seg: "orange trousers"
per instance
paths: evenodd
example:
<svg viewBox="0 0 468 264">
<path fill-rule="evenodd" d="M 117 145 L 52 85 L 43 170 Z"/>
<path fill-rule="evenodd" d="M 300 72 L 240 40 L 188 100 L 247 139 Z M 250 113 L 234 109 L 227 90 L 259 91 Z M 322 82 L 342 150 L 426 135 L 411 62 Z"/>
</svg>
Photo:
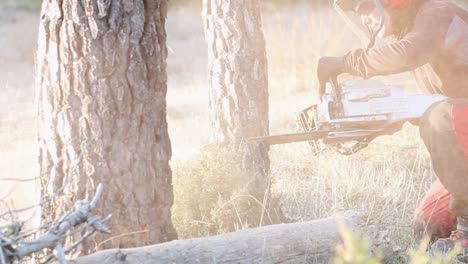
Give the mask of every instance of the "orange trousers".
<svg viewBox="0 0 468 264">
<path fill-rule="evenodd" d="M 443 186 L 439 180 L 436 180 L 432 185 L 429 191 L 417 207 L 413 223 L 413 226 L 416 237 L 420 239 L 427 235 L 433 240 L 442 237 L 448 237 L 453 230 L 455 230 L 457 221 L 454 213 L 449 208 L 451 196 L 447 189 Z"/>
<path fill-rule="evenodd" d="M 438 179 L 432 186 L 428 193 L 421 202 L 416 211 L 414 221 L 415 234 L 420 237 L 425 234 L 429 235 L 432 239 L 449 236 L 451 231 L 455 229 L 457 223 L 468 227 L 468 99 L 448 99 L 432 105 L 425 113 L 419 122 L 420 134 L 430 154 L 433 167 Z"/>
</svg>

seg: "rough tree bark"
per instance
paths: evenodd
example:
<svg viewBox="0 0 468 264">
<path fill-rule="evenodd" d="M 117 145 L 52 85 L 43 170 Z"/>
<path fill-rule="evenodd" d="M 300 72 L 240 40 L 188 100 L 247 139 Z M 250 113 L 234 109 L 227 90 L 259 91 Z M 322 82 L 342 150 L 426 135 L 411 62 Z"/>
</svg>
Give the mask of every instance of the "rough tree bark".
<svg viewBox="0 0 468 264">
<path fill-rule="evenodd" d="M 242 144 L 243 138 L 268 135 L 269 131 L 269 119 L 267 61 L 266 57 L 264 36 L 262 30 L 259 4 L 257 0 L 203 0 L 203 16 L 205 35 L 208 46 L 209 92 L 210 115 L 213 142 L 233 146 L 243 152 L 245 164 L 254 170 L 256 174 L 256 180 L 255 185 L 268 191 L 270 182 L 269 177 L 270 160 L 268 155 L 269 147 L 261 144 Z M 276 215 L 283 216 L 277 211 Z"/>
<path fill-rule="evenodd" d="M 126 264 L 149 263 L 217 263 L 221 264 L 280 263 L 329 263 L 335 254 L 336 247 L 341 241 L 339 230 L 339 225 L 346 225 L 348 229 L 370 238 L 371 249 L 386 241 L 380 237 L 382 233 L 376 228 L 368 229 L 365 225 L 366 220 L 359 214 L 352 212 L 343 216 L 318 220 L 309 222 L 265 226 L 265 227 L 250 229 L 209 237 L 174 241 L 153 246 L 133 249 L 114 250 L 116 249 L 102 251 L 95 254 L 83 257 L 70 262 L 76 264 L 89 264 L 93 263 L 106 264 L 117 263 Z"/>
<path fill-rule="evenodd" d="M 43 2 L 36 59 L 37 77 L 37 103 L 39 119 L 38 158 L 43 197 L 54 194 L 64 186 L 64 195 L 43 206 L 42 221 L 46 222 L 56 219 L 75 200 L 92 195 L 97 184 L 105 183 L 106 189 L 96 212 L 111 212 L 113 216 L 111 225 L 114 235 L 140 231 L 140 233 L 117 238 L 99 248 L 143 246 L 175 239 L 176 234 L 171 221 L 171 207 L 173 200 L 171 177 L 172 172 L 168 163 L 171 157 L 171 146 L 167 128 L 166 113 L 166 59 L 167 55 L 165 26 L 167 0 L 81 0 L 49 0 Z M 99 237 L 92 246 L 104 238 Z"/>
</svg>

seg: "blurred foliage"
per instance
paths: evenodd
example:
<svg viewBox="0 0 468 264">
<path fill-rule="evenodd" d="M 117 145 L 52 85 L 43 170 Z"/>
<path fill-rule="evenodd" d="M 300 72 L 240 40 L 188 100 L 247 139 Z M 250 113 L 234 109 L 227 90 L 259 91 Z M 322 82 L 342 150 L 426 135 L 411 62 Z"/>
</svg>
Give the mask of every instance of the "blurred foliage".
<svg viewBox="0 0 468 264">
<path fill-rule="evenodd" d="M 265 192 L 255 184 L 255 178 L 253 172 L 243 168 L 241 156 L 237 153 L 226 150 L 229 148 L 210 147 L 210 149 L 202 151 L 189 160 L 179 161 L 173 165 L 173 184 L 175 201 L 172 211 L 172 219 L 180 238 L 185 238 L 207 236 L 229 232 L 250 227 L 257 227 L 262 225 L 262 219 L 268 218 L 263 209 L 262 200 Z"/>
<path fill-rule="evenodd" d="M 337 246 L 336 251 L 336 255 L 333 261 L 334 264 L 376 264 L 381 263 L 382 259 L 382 254 L 372 254 L 370 250 L 369 240 L 365 238 L 362 238 L 344 226 L 340 226 L 339 231 L 341 235 L 343 240 L 343 244 Z"/>
<path fill-rule="evenodd" d="M 459 262 L 458 257 L 461 252 L 461 248 L 458 246 L 453 250 L 445 254 L 439 252 L 435 253 L 434 252 L 430 253 L 426 251 L 426 246 L 429 240 L 428 238 L 421 242 L 418 248 L 410 249 L 409 254 L 411 261 L 408 263 L 415 264 L 424 264 L 428 263 L 435 264 L 443 264 L 450 263 L 454 264 L 459 263 L 465 263 L 463 262 Z"/>
<path fill-rule="evenodd" d="M 18 7 L 23 9 L 32 10 L 40 10 L 42 4 L 42 0 L 16 0 Z"/>
<path fill-rule="evenodd" d="M 427 251 L 427 245 L 430 243 L 428 238 L 422 240 L 417 248 L 412 248 L 408 250 L 407 256 L 397 259 L 383 258 L 383 254 L 379 251 L 373 253 L 370 246 L 369 240 L 355 233 L 344 226 L 340 226 L 340 233 L 343 240 L 343 244 L 337 246 L 336 253 L 333 263 L 336 264 L 378 264 L 382 263 L 415 264 L 442 264 L 453 263 L 451 264 L 465 263 L 465 255 L 461 254 L 461 248 L 457 247 L 453 250 L 445 254 L 437 252 L 437 253 Z"/>
</svg>

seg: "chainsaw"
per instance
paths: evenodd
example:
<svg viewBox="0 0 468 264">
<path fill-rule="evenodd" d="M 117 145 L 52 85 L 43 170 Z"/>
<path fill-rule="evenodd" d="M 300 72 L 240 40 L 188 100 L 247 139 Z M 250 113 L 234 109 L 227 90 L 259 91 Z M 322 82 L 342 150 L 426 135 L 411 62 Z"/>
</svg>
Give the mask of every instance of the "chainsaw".
<svg viewBox="0 0 468 264">
<path fill-rule="evenodd" d="M 334 85 L 331 93 L 326 93 L 321 96 L 318 103 L 301 111 L 298 118 L 299 124 L 302 131 L 293 133 L 250 138 L 247 141 L 260 142 L 270 145 L 306 141 L 317 151 L 320 144 L 331 144 L 340 154 L 350 155 L 368 146 L 371 141 L 379 136 L 392 134 L 400 130 L 405 122 L 416 122 L 432 104 L 448 98 L 438 94 L 425 94 L 407 95 L 399 85 L 387 85 L 375 80 L 354 80 Z"/>
</svg>

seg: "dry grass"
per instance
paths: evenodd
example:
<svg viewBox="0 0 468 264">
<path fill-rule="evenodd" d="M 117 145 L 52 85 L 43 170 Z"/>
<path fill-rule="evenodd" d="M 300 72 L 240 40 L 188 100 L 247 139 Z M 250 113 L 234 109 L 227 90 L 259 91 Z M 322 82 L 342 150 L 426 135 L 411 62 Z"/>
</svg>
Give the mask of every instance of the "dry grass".
<svg viewBox="0 0 468 264">
<path fill-rule="evenodd" d="M 272 163 L 272 176 L 275 181 L 274 192 L 281 197 L 281 205 L 288 217 L 297 221 L 309 220 L 328 216 L 338 211 L 353 209 L 367 212 L 369 223 L 376 223 L 389 229 L 392 240 L 403 247 L 413 244 L 411 225 L 414 209 L 433 179 L 428 154 L 418 136 L 417 128 L 409 125 L 397 134 L 381 138 L 368 148 L 357 154 L 349 157 L 342 156 L 331 151 L 325 151 L 317 156 L 312 156 L 306 143 L 299 143 L 272 147 L 270 152 Z M 273 133 L 296 131 L 296 116 L 299 111 L 313 103 L 316 89 L 315 67 L 318 57 L 325 55 L 342 55 L 347 49 L 362 45 L 345 27 L 333 12 L 322 10 L 317 11 L 308 6 L 284 7 L 278 8 L 274 5 L 266 5 L 263 10 L 263 25 L 266 39 L 269 68 L 270 102 L 270 128 Z M 184 152 L 183 146 L 175 146 L 174 173 L 175 189 L 180 178 L 191 177 L 198 179 L 203 171 L 187 172 L 187 167 L 177 167 L 177 160 L 183 157 L 186 162 L 193 162 Z M 194 131 L 190 136 L 189 141 L 198 141 L 199 145 L 208 142 L 209 122 L 196 123 L 200 132 Z M 384 78 L 386 82 L 400 84 L 415 91 L 415 83 L 405 74 Z M 194 77 L 196 86 L 186 87 L 201 99 L 207 92 L 198 76 Z M 184 236 L 200 236 L 200 229 L 187 230 L 187 224 L 178 226 Z M 196 121 L 207 112 L 201 111 L 191 117 Z M 177 131 L 177 127 L 182 124 L 172 119 L 173 129 Z M 181 91 L 171 90 L 169 97 L 173 94 L 175 99 Z M 199 200 L 201 204 L 214 202 L 209 200 Z M 213 177 L 207 168 L 206 178 Z M 231 172 L 231 177 L 238 177 L 235 172 Z M 173 138 L 175 145 L 180 138 Z M 194 199 L 199 198 L 199 194 L 194 194 Z M 192 19 L 198 19 L 197 13 Z M 218 191 L 225 191 L 221 186 Z M 199 68 L 193 68 L 197 73 Z"/>
<path fill-rule="evenodd" d="M 174 194 L 175 200 L 172 215 L 173 222 L 177 229 L 180 238 L 207 236 L 253 227 L 261 226 L 264 220 L 268 221 L 268 215 L 263 204 L 264 190 L 255 184 L 255 173 L 242 167 L 242 159 L 239 153 L 228 151 L 224 148 L 210 147 L 209 151 L 205 149 L 197 152 L 190 160 L 179 160 L 173 163 L 174 175 Z"/>
<path fill-rule="evenodd" d="M 298 142 L 295 147 L 283 146 L 274 147 L 271 152 L 272 164 L 275 164 L 273 176 L 276 180 L 275 191 L 282 194 L 282 204 L 286 213 L 292 218 L 299 221 L 321 218 L 345 210 L 359 210 L 367 213 L 369 222 L 389 229 L 392 240 L 407 244 L 412 243 L 411 237 L 412 231 L 410 227 L 412 216 L 417 203 L 432 180 L 428 154 L 420 142 L 405 135 L 414 133 L 413 128 L 409 128 L 395 136 L 379 139 L 368 148 L 352 156 L 343 156 L 331 150 L 326 150 L 315 157 L 311 155 L 308 145 Z M 395 142 L 393 138 L 398 138 L 400 142 Z"/>
<path fill-rule="evenodd" d="M 393 240 L 404 245 L 412 244 L 410 222 L 416 205 L 433 179 L 427 152 L 418 138 L 417 129 L 407 125 L 404 130 L 393 136 L 383 137 L 358 154 L 348 157 L 326 150 L 316 157 L 311 155 L 307 144 L 300 143 L 271 147 L 272 175 L 275 181 L 274 193 L 281 196 L 281 204 L 288 216 L 297 221 L 315 219 L 330 215 L 337 211 L 350 209 L 367 211 L 369 222 L 381 224 L 390 229 Z M 190 208 L 189 203 L 203 205 L 207 211 L 234 210 L 232 206 L 222 206 L 216 193 L 226 193 L 223 201 L 228 201 L 241 194 L 248 181 L 238 169 L 214 174 L 209 160 L 202 161 L 194 156 L 200 146 L 208 143 L 210 130 L 207 111 L 206 50 L 200 15 L 200 10 L 181 7 L 171 9 L 168 18 L 167 31 L 170 50 L 168 61 L 169 87 L 167 102 L 169 130 L 174 152 L 172 164 L 176 194 L 176 208 Z M 289 132 L 296 130 L 296 113 L 313 103 L 316 89 L 315 66 L 320 55 L 341 55 L 347 50 L 361 45 L 331 10 L 315 10 L 310 6 L 277 6 L 269 4 L 263 7 L 263 21 L 269 65 L 270 101 L 270 125 L 272 133 Z M 14 19 L 9 23 L 0 25 L 0 33 L 7 32 L 0 41 L 0 58 L 5 66 L 0 66 L 0 109 L 0 139 L 1 147 L 0 177 L 29 178 L 33 176 L 35 121 L 33 113 L 33 75 L 32 54 L 34 50 L 35 34 L 19 34 L 37 25 L 38 14 L 28 14 L 29 20 Z M 227 229 L 221 224 L 213 230 L 205 227 L 213 226 L 214 220 L 192 216 L 188 212 L 184 215 L 174 217 L 177 227 L 186 237 L 226 231 L 242 227 L 244 222 L 235 220 L 240 215 L 231 211 L 223 211 L 234 218 Z M 386 78 L 387 82 L 399 83 L 409 87 L 415 86 L 406 74 L 394 77 Z M 31 191 L 23 190 L 12 195 L 15 201 L 31 201 L 33 197 L 23 195 Z M 5 193 L 10 186 L 0 181 L 0 193 Z M 194 221 L 201 221 L 199 225 L 187 225 Z M 11 53 L 21 47 L 23 52 Z M 230 181 L 226 181 L 225 175 L 231 175 Z"/>
</svg>

